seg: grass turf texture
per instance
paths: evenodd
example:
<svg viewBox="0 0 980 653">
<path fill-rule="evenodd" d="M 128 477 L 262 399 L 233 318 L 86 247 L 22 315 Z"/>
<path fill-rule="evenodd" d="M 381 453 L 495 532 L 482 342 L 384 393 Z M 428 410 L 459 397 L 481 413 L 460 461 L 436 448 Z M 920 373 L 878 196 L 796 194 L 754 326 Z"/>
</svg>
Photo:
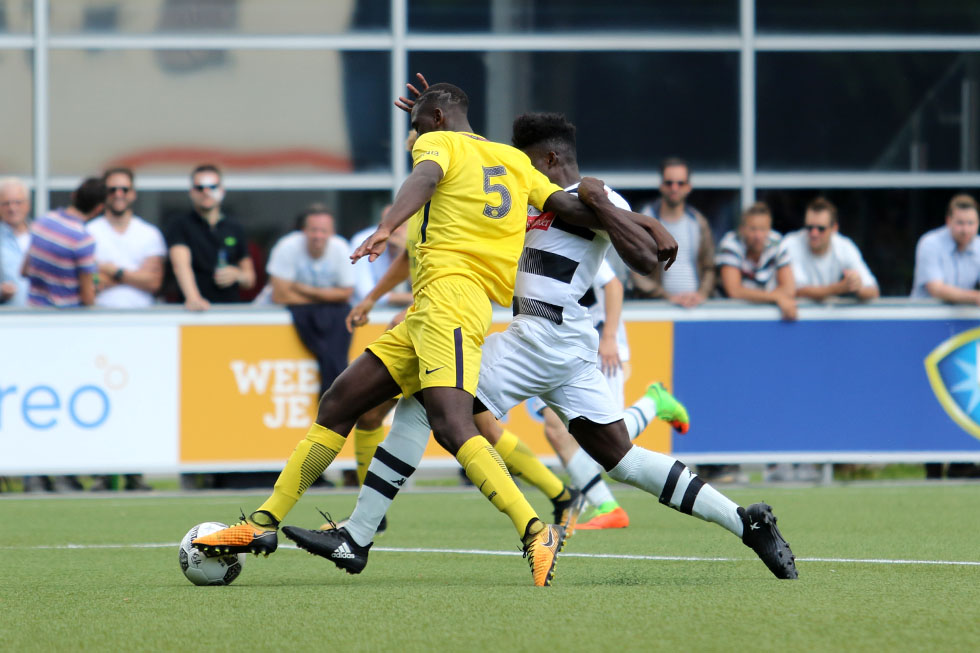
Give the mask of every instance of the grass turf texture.
<svg viewBox="0 0 980 653">
<path fill-rule="evenodd" d="M 664 508 L 649 496 L 629 489 L 616 490 L 632 521 L 629 529 L 578 533 L 567 544 L 552 588 L 535 588 L 509 522 L 471 488 L 463 492 L 404 493 L 389 512 L 389 533 L 379 539 L 364 574 L 349 577 L 326 561 L 284 548 L 266 560 L 250 557 L 240 578 L 230 587 L 194 587 L 182 576 L 177 563 L 177 542 L 194 523 L 213 520 L 234 521 L 240 506 L 248 511 L 260 501 L 255 495 L 206 495 L 91 498 L 0 499 L 6 530 L 0 544 L 0 640 L 6 650 L 301 650 L 326 647 L 344 651 L 508 650 L 529 651 L 556 648 L 565 651 L 677 649 L 682 650 L 973 650 L 980 635 L 980 566 L 807 561 L 814 558 L 979 561 L 980 484 L 899 486 L 878 484 L 825 488 L 733 489 L 728 494 L 742 505 L 763 499 L 771 503 L 798 558 L 800 581 L 777 581 L 749 549 L 721 528 Z M 325 493 L 306 496 L 285 522 L 314 528 L 322 521 L 314 505 L 344 517 L 355 504 L 353 494 Z M 728 558 L 724 560 L 638 560 L 578 557 L 571 554 L 626 554 Z M 515 555 L 477 555 L 383 551 L 376 549 L 413 547 L 511 552 Z M 47 548 L 68 545 L 124 545 L 119 548 Z M 527 491 L 544 516 L 548 504 Z M 126 545 L 173 543 L 153 549 Z"/>
</svg>

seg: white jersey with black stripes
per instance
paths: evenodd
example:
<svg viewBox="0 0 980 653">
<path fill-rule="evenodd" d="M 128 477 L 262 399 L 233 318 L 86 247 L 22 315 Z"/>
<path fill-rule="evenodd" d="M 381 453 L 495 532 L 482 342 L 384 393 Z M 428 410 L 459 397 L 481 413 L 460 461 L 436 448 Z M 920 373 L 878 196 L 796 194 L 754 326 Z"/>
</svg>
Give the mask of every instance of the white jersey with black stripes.
<svg viewBox="0 0 980 653">
<path fill-rule="evenodd" d="M 515 319 L 527 325 L 522 332 L 534 335 L 554 347 L 591 362 L 597 361 L 598 336 L 587 308 L 580 304 L 580 300 L 589 290 L 611 242 L 605 231 L 570 225 L 552 212 L 542 213 L 529 206 L 524 250 L 520 259 L 516 278 L 513 308 Z M 610 199 L 617 207 L 630 211 L 630 206 L 617 192 L 605 187 Z M 565 189 L 574 194 L 578 183 Z"/>
</svg>

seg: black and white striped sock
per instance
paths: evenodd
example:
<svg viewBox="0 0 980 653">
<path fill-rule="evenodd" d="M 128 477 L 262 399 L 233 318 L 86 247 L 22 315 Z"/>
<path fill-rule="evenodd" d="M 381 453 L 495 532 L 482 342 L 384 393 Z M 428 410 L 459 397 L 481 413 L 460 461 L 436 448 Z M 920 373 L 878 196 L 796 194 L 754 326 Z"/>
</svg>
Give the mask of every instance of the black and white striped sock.
<svg viewBox="0 0 980 653">
<path fill-rule="evenodd" d="M 609 473 L 612 478 L 630 484 L 658 497 L 660 502 L 686 514 L 694 515 L 704 520 L 718 524 L 741 538 L 742 522 L 738 514 L 738 505 L 704 482 L 682 463 L 668 456 L 635 445 Z"/>
<path fill-rule="evenodd" d="M 378 447 L 370 464 L 362 487 L 359 493 L 355 509 L 345 527 L 358 545 L 365 546 L 372 541 L 377 529 L 398 492 L 420 463 L 429 437 L 430 428 L 424 408 L 414 399 L 402 398 L 397 404 L 391 429 L 385 439 Z"/>
</svg>

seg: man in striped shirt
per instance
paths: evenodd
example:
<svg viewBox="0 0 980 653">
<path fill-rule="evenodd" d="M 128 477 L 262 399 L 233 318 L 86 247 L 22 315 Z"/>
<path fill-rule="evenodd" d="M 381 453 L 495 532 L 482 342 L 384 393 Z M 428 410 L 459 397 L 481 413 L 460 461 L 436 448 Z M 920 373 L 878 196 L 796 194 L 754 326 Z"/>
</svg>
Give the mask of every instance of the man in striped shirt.
<svg viewBox="0 0 980 653">
<path fill-rule="evenodd" d="M 66 308 L 93 304 L 95 300 L 95 280 L 96 266 L 94 257 L 95 243 L 84 227 L 85 222 L 101 213 L 106 195 L 105 185 L 100 178 L 88 178 L 72 193 L 70 206 L 52 211 L 37 220 L 32 227 L 32 240 L 21 271 L 29 280 L 28 305 L 33 306 Z"/>
<path fill-rule="evenodd" d="M 720 271 L 720 288 L 727 297 L 755 303 L 769 303 L 778 305 L 784 320 L 795 320 L 797 316 L 797 304 L 795 298 L 795 283 L 788 251 L 783 247 L 781 234 L 771 229 L 772 219 L 769 207 L 764 202 L 755 202 L 744 211 L 738 231 L 729 231 L 719 243 L 716 261 Z"/>
</svg>

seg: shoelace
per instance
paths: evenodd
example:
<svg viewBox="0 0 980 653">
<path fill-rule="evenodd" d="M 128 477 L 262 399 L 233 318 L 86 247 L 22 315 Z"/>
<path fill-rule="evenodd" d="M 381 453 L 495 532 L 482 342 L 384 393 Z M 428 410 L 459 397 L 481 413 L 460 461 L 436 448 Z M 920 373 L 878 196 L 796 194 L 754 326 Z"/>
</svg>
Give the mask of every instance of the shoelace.
<svg viewBox="0 0 980 653">
<path fill-rule="evenodd" d="M 329 513 L 323 511 L 318 508 L 315 508 L 327 522 L 331 525 L 332 529 L 337 529 L 338 525 L 332 519 Z"/>
</svg>

